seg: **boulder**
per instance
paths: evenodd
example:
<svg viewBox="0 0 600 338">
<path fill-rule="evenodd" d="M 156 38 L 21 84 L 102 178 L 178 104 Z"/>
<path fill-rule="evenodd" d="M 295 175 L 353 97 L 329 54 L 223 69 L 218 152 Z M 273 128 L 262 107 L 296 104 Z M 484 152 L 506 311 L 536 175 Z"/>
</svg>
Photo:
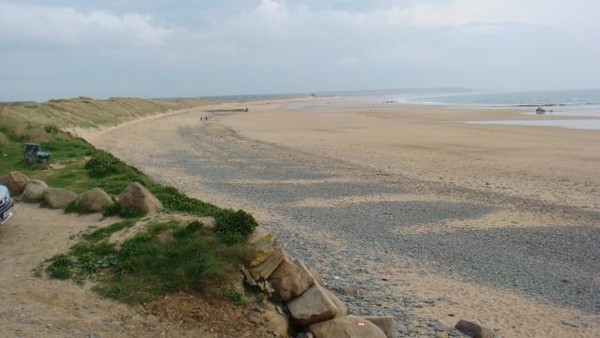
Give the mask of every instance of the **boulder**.
<svg viewBox="0 0 600 338">
<path fill-rule="evenodd" d="M 283 261 L 271 275 L 269 281 L 275 291 L 273 295 L 275 301 L 286 302 L 303 294 L 308 288 L 314 284 L 314 279 L 308 272 L 299 267 L 288 257 L 284 257 Z"/>
<path fill-rule="evenodd" d="M 318 284 L 315 284 L 299 297 L 287 303 L 291 316 L 296 323 L 301 326 L 308 326 L 312 324 L 346 314 L 347 309 L 343 303 L 333 294 Z"/>
<path fill-rule="evenodd" d="M 315 270 L 306 265 L 305 263 L 297 259 L 294 259 L 294 263 L 304 271 L 311 275 L 314 281 L 314 283 L 323 284 L 323 280 L 319 273 Z"/>
<path fill-rule="evenodd" d="M 27 176 L 19 172 L 14 171 L 5 175 L 0 178 L 0 184 L 1 184 L 7 187 L 9 191 L 12 196 L 19 196 L 24 190 L 29 180 Z"/>
<path fill-rule="evenodd" d="M 75 202 L 78 196 L 75 192 L 59 188 L 47 188 L 43 193 L 43 199 L 45 203 L 49 206 L 54 209 L 63 209 L 70 205 L 71 203 Z"/>
<path fill-rule="evenodd" d="M 106 192 L 99 188 L 93 188 L 79 195 L 76 202 L 78 206 L 80 206 L 87 210 L 91 212 L 103 212 L 105 209 L 113 204 L 113 200 L 111 198 Z"/>
<path fill-rule="evenodd" d="M 382 330 L 387 338 L 395 338 L 395 334 L 393 326 L 394 324 L 394 317 L 392 316 L 365 316 L 363 318 L 369 321 L 374 324 Z"/>
<path fill-rule="evenodd" d="M 331 337 L 340 338 L 386 338 L 386 336 L 382 330 L 370 321 L 360 317 L 352 315 L 348 315 L 325 321 L 312 325 L 308 328 L 312 332 L 315 338 L 327 338 Z"/>
<path fill-rule="evenodd" d="M 39 180 L 29 180 L 25 187 L 25 188 L 20 198 L 21 201 L 29 203 L 34 203 L 41 202 L 44 197 L 44 191 L 49 188 L 47 184 L 43 181 Z"/>
<path fill-rule="evenodd" d="M 493 330 L 482 326 L 476 323 L 460 319 L 455 326 L 455 328 L 470 337 L 475 338 L 493 338 L 494 335 Z"/>
<path fill-rule="evenodd" d="M 268 279 L 281 263 L 283 260 L 284 252 L 280 247 L 276 247 L 270 252 L 266 255 L 261 256 L 262 259 L 260 264 L 253 266 L 249 266 L 248 270 L 252 278 L 256 281 L 264 279 Z"/>
<path fill-rule="evenodd" d="M 147 213 L 154 213 L 160 211 L 163 207 L 161 202 L 146 188 L 137 182 L 133 182 L 124 189 L 119 196 L 119 203 L 122 210 L 128 207 L 133 207 L 141 210 Z"/>
<path fill-rule="evenodd" d="M 250 249 L 251 253 L 246 259 L 247 270 L 250 276 L 255 281 L 249 281 L 251 284 L 262 279 L 268 279 L 275 270 L 276 270 L 283 260 L 283 252 L 275 236 L 267 232 L 261 227 L 256 227 L 247 240 L 247 244 Z"/>
</svg>

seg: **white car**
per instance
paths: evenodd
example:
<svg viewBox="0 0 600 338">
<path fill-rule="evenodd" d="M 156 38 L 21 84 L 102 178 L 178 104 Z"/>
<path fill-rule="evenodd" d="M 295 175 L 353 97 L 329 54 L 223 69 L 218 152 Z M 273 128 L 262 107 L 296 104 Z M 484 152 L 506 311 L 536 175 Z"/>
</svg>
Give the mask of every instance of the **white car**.
<svg viewBox="0 0 600 338">
<path fill-rule="evenodd" d="M 0 185 L 0 224 L 4 224 L 8 219 L 12 217 L 13 213 L 14 200 L 10 195 L 10 193 L 6 186 Z"/>
</svg>

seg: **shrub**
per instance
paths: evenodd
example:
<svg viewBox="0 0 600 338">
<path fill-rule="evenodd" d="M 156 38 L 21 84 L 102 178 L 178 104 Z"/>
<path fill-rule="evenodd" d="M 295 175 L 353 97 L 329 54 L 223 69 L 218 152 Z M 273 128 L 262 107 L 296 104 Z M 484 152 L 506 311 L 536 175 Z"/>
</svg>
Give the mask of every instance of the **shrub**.
<svg viewBox="0 0 600 338">
<path fill-rule="evenodd" d="M 215 218 L 217 222 L 216 227 L 217 232 L 224 243 L 228 244 L 241 243 L 258 225 L 252 215 L 242 210 L 234 211 L 230 209 L 221 211 Z"/>
<path fill-rule="evenodd" d="M 184 194 L 175 188 L 168 186 L 154 185 L 149 188 L 152 193 L 162 202 L 165 209 L 171 211 L 177 211 L 184 212 L 199 216 L 211 215 L 220 209 L 210 204 L 190 197 Z"/>
<path fill-rule="evenodd" d="M 120 161 L 108 154 L 103 152 L 98 152 L 93 155 L 91 159 L 87 161 L 84 167 L 86 170 L 89 177 L 94 178 L 100 178 L 114 174 L 119 172 L 117 165 Z"/>
</svg>

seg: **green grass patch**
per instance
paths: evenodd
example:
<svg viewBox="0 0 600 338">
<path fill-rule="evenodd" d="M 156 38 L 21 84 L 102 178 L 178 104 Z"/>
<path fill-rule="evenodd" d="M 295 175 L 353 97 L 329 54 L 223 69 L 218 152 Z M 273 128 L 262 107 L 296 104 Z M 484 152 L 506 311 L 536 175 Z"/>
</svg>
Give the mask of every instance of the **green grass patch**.
<svg viewBox="0 0 600 338">
<path fill-rule="evenodd" d="M 249 306 L 250 302 L 247 297 L 243 294 L 233 289 L 227 289 L 223 291 L 223 297 L 234 305 L 244 307 Z"/>
<path fill-rule="evenodd" d="M 108 237 L 114 233 L 126 228 L 130 228 L 137 223 L 138 219 L 129 219 L 114 223 L 106 227 L 98 229 L 88 234 L 84 235 L 85 240 L 93 242 L 97 242 Z"/>
<path fill-rule="evenodd" d="M 138 304 L 151 301 L 168 293 L 183 291 L 202 291 L 207 282 L 220 284 L 240 264 L 243 251 L 238 247 L 224 245 L 213 232 L 204 228 L 197 222 L 186 224 L 174 221 L 151 224 L 146 231 L 140 233 L 121 244 L 120 248 L 104 240 L 113 233 L 134 224 L 134 219 L 112 224 L 107 227 L 93 231 L 84 237 L 85 241 L 75 245 L 67 253 L 55 256 L 47 268 L 49 275 L 55 278 L 64 279 L 71 278 L 78 282 L 89 280 L 99 281 L 94 290 L 108 297 L 130 304 Z M 172 231 L 173 235 L 172 240 L 164 242 L 156 238 L 164 231 Z M 235 301 L 240 303 L 243 299 L 225 295 Z"/>
</svg>

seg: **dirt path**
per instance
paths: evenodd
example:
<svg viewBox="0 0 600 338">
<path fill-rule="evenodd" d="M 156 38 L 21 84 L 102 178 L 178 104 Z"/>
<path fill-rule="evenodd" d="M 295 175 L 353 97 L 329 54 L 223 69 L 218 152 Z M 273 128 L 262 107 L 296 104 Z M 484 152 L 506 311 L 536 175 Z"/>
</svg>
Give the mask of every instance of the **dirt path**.
<svg viewBox="0 0 600 338">
<path fill-rule="evenodd" d="M 149 305 L 147 309 L 140 307 L 130 307 L 101 297 L 90 289 L 91 285 L 79 286 L 70 281 L 60 281 L 38 276 L 35 272 L 42 262 L 64 251 L 77 242 L 77 235 L 93 226 L 104 226 L 113 223 L 115 219 L 100 220 L 100 214 L 82 216 L 66 215 L 63 211 L 40 208 L 35 204 L 16 203 L 15 214 L 11 220 L 0 227 L 0 337 L 87 337 L 91 338 L 114 337 L 257 337 L 256 332 L 263 332 L 253 324 L 244 321 L 244 310 L 228 304 L 215 303 L 187 295 L 175 295 Z"/>
<path fill-rule="evenodd" d="M 76 242 L 75 235 L 93 226 L 105 226 L 115 221 L 110 218 L 99 222 L 99 215 L 80 216 L 66 215 L 61 211 L 42 209 L 35 204 L 16 203 L 14 217 L 0 228 L 0 337 L 73 337 L 96 336 L 129 337 L 138 334 L 142 328 L 152 336 L 160 337 L 162 331 L 156 328 L 152 318 L 138 316 L 134 310 L 114 302 L 102 299 L 89 289 L 78 286 L 69 281 L 51 280 L 34 276 L 34 271 L 41 263 L 55 255 L 63 252 Z"/>
</svg>

